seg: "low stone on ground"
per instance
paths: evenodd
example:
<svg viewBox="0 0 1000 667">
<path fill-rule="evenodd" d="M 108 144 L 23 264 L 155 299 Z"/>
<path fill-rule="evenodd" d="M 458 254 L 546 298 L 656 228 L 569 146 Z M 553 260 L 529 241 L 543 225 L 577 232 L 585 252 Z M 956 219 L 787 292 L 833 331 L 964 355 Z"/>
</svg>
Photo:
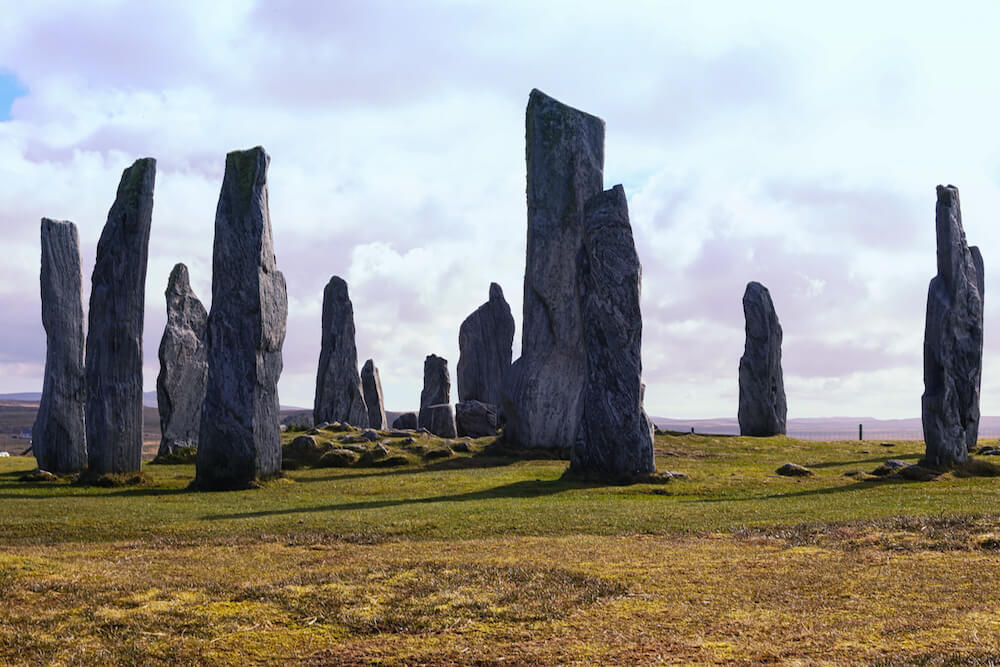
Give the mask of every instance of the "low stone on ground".
<svg viewBox="0 0 1000 667">
<path fill-rule="evenodd" d="M 789 462 L 784 464 L 776 470 L 777 475 L 796 477 L 805 477 L 815 475 L 812 471 L 805 467 L 794 463 Z"/>
</svg>

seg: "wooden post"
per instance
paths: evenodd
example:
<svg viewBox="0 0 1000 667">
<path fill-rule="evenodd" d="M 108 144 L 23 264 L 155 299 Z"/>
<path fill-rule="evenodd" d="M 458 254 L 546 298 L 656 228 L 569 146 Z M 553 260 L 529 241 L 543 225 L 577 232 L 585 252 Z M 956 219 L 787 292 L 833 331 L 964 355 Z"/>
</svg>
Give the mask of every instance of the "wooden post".
<svg viewBox="0 0 1000 667">
<path fill-rule="evenodd" d="M 859 441 L 863 440 L 863 425 L 859 423 Z"/>
</svg>

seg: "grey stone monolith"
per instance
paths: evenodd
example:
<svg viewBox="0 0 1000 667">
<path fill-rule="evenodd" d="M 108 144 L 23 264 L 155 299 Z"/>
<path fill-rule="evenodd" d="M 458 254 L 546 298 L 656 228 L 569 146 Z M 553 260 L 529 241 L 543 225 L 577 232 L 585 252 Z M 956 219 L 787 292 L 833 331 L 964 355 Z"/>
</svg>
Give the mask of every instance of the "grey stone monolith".
<svg viewBox="0 0 1000 667">
<path fill-rule="evenodd" d="M 937 190 L 936 219 L 937 274 L 929 284 L 924 337 L 924 392 L 922 398 L 922 420 L 925 443 L 925 463 L 939 467 L 950 467 L 965 461 L 977 442 L 980 416 L 980 392 L 983 340 L 984 272 L 983 260 L 978 248 L 968 246 L 962 223 L 958 187 L 938 185 Z"/>
<path fill-rule="evenodd" d="M 739 365 L 739 390 L 738 419 L 742 436 L 771 436 L 785 433 L 787 408 L 781 363 L 782 330 L 769 291 L 759 282 L 751 282 L 747 285 L 743 298 L 743 306 L 745 317 L 745 349 Z"/>
<path fill-rule="evenodd" d="M 338 276 L 332 276 L 324 290 L 321 329 L 321 345 L 314 402 L 314 420 L 316 424 L 327 422 L 342 422 L 361 428 L 369 427 L 368 411 L 363 394 L 358 368 L 353 310 L 346 282 Z"/>
<path fill-rule="evenodd" d="M 375 429 L 386 429 L 388 425 L 384 408 L 384 401 L 378 368 L 374 364 L 373 359 L 367 359 L 361 371 L 361 380 L 363 393 L 368 412 L 368 425 Z"/>
<path fill-rule="evenodd" d="M 642 401 L 643 394 L 641 352 L 642 322 L 640 306 L 641 268 L 633 239 L 625 193 L 620 184 L 589 199 L 586 204 L 582 249 L 578 256 L 579 291 L 587 374 L 582 404 L 582 423 L 571 453 L 570 472 L 581 477 L 608 480 L 634 479 L 655 471 L 653 444 L 653 426 L 644 411 Z"/>
<path fill-rule="evenodd" d="M 498 418 L 496 406 L 474 400 L 461 401 L 455 405 L 455 420 L 457 435 L 475 438 L 496 435 L 497 431 Z"/>
<path fill-rule="evenodd" d="M 503 379 L 511 364 L 514 329 L 514 320 L 501 288 L 497 283 L 490 283 L 489 300 L 466 318 L 459 328 L 459 343 L 460 355 L 456 370 L 459 401 L 478 401 L 496 406 L 500 404 Z"/>
<path fill-rule="evenodd" d="M 165 293 L 167 312 L 167 321 L 158 351 L 160 370 L 157 379 L 157 399 L 161 431 L 161 440 L 157 456 L 166 456 L 182 448 L 197 447 L 208 368 L 206 344 L 206 335 L 208 314 L 191 287 L 187 267 L 180 262 L 172 270 Z"/>
<path fill-rule="evenodd" d="M 601 119 L 569 107 L 535 89 L 530 95 L 526 113 L 527 212 L 528 227 L 524 290 L 521 357 L 513 363 L 505 377 L 501 409 L 505 422 L 505 438 L 514 444 L 531 448 L 570 448 L 576 440 L 581 423 L 582 396 L 587 374 L 587 355 L 583 344 L 577 274 L 577 256 L 583 241 L 584 202 L 603 191 L 604 123 Z"/>
<path fill-rule="evenodd" d="M 84 361 L 84 334 L 82 292 L 82 272 L 78 231 L 74 223 L 41 218 L 41 268 L 40 275 L 42 323 L 46 333 L 46 360 L 41 399 L 32 431 L 32 445 L 39 469 L 58 474 L 80 471 L 87 465 L 85 410 L 86 387 Z"/>
<path fill-rule="evenodd" d="M 446 359 L 432 354 L 426 357 L 424 364 L 423 386 L 420 399 L 420 409 L 418 415 L 418 426 L 442 437 L 455 437 L 454 415 L 450 403 L 450 376 Z M 444 413 L 450 414 L 450 426 L 448 416 Z"/>
<path fill-rule="evenodd" d="M 279 473 L 281 463 L 278 382 L 282 369 L 282 348 L 286 332 L 287 304 L 285 278 L 276 267 L 268 202 L 267 172 L 270 160 L 263 148 L 228 153 L 216 215 L 213 254 L 212 301 L 207 330 L 208 374 L 196 462 L 196 486 L 213 489 L 242 488 Z"/>
<path fill-rule="evenodd" d="M 156 160 L 144 157 L 124 171 L 98 245 L 96 263 L 93 271 L 86 345 L 86 368 L 87 384 L 86 421 L 89 473 L 96 475 L 139 471 L 141 465 L 143 414 L 143 335 L 145 284 L 156 169 Z"/>
</svg>

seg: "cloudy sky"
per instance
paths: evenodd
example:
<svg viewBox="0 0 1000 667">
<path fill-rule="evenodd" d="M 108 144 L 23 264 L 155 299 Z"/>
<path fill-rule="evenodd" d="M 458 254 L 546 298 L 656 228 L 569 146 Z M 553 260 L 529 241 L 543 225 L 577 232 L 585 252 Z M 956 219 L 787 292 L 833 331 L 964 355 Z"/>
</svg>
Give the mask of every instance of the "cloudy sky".
<svg viewBox="0 0 1000 667">
<path fill-rule="evenodd" d="M 849 415 L 886 418 L 919 416 L 926 286 L 934 271 L 934 185 L 951 182 L 961 188 L 966 235 L 984 251 L 987 291 L 982 413 L 1000 414 L 1000 324 L 991 286 L 1000 284 L 1000 88 L 997 83 L 1000 13 L 994 3 L 917 3 L 630 2 L 617 4 L 579 2 L 284 1 L 150 2 L 32 2 L 4 8 L 0 27 L 0 392 L 40 391 L 45 354 L 38 291 L 40 217 L 74 220 L 80 228 L 87 300 L 98 239 L 122 171 L 137 157 L 154 156 L 158 167 L 146 293 L 145 386 L 154 388 L 167 276 L 175 262 L 187 262 L 195 290 L 209 305 L 213 219 L 227 151 L 263 145 L 271 155 L 270 201 L 277 260 L 289 284 L 289 313 L 281 403 L 312 407 L 318 351 L 322 288 L 335 273 L 347 279 L 354 304 L 360 361 L 372 356 L 380 368 L 388 410 L 416 408 L 424 356 L 433 352 L 458 363 L 457 332 L 461 320 L 487 298 L 490 281 L 501 283 L 516 318 L 518 354 L 526 229 L 523 113 L 533 86 L 607 121 L 605 185 L 624 184 L 643 270 L 644 368 L 648 412 L 677 418 L 736 416 L 738 363 L 744 340 L 741 296 L 748 280 L 768 285 L 784 329 L 784 371 L 790 417 Z"/>
</svg>

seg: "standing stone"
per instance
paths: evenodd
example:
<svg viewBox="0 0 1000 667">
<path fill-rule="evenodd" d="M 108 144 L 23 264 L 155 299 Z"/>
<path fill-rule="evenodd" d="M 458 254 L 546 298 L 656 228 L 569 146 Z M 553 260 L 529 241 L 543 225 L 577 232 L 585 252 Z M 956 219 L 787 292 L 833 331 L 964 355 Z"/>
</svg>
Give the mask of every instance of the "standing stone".
<svg viewBox="0 0 1000 667">
<path fill-rule="evenodd" d="M 929 284 L 924 341 L 924 393 L 922 397 L 922 422 L 926 447 L 925 462 L 931 465 L 945 467 L 965 462 L 977 442 L 980 413 L 980 391 L 983 339 L 984 271 L 983 260 L 978 248 L 968 246 L 962 224 L 958 187 L 938 185 L 937 190 L 936 221 L 937 274 Z"/>
<path fill-rule="evenodd" d="M 191 288 L 187 267 L 180 262 L 172 270 L 165 293 L 167 308 L 167 321 L 158 351 L 160 370 L 157 380 L 157 398 L 161 430 L 161 441 L 157 456 L 166 456 L 181 448 L 197 447 L 208 367 L 205 341 L 208 315 L 204 307 Z"/>
<path fill-rule="evenodd" d="M 86 347 L 87 400 L 86 405 L 86 425 L 90 473 L 97 474 L 136 472 L 140 469 L 142 452 L 143 398 L 142 368 L 145 282 L 156 168 L 155 159 L 143 158 L 124 171 L 97 248 L 97 258 L 93 273 Z"/>
<path fill-rule="evenodd" d="M 489 300 L 466 318 L 460 327 L 459 334 L 460 357 L 457 366 L 457 380 L 459 401 L 478 401 L 495 406 L 500 405 L 503 379 L 511 364 L 514 320 L 499 284 L 491 283 L 489 290 Z"/>
<path fill-rule="evenodd" d="M 268 203 L 267 172 L 270 158 L 261 146 L 249 150 L 229 152 L 216 214 L 213 259 L 212 305 L 208 320 L 207 342 L 208 374 L 196 463 L 196 485 L 205 488 L 241 488 L 278 473 L 281 465 L 278 382 L 282 368 L 282 348 L 286 332 L 287 302 L 285 278 L 276 268 Z"/>
<path fill-rule="evenodd" d="M 642 406 L 641 355 L 642 321 L 640 307 L 641 266 L 635 249 L 624 190 L 620 184 L 589 199 L 586 204 L 583 244 L 577 260 L 581 299 L 581 314 L 587 371 L 581 428 L 571 452 L 570 471 L 580 476 L 604 479 L 631 479 L 654 472 L 653 427 Z"/>
<path fill-rule="evenodd" d="M 378 369 L 374 366 L 373 359 L 368 359 L 363 366 L 361 373 L 361 379 L 364 399 L 368 412 L 368 425 L 375 429 L 387 429 L 387 424 L 382 389 Z"/>
<path fill-rule="evenodd" d="M 369 424 L 368 408 L 363 395 L 358 369 L 353 310 L 346 282 L 338 276 L 333 276 L 324 289 L 321 343 L 313 416 L 316 424 L 327 422 L 343 422 L 359 428 L 367 428 Z"/>
<path fill-rule="evenodd" d="M 584 202 L 603 191 L 604 121 L 565 105 L 535 89 L 530 94 L 526 115 L 527 200 L 528 224 L 521 355 L 505 376 L 501 411 L 505 420 L 505 437 L 513 443 L 532 448 L 571 448 L 576 440 L 581 421 L 582 396 L 587 374 L 587 355 L 583 345 L 577 274 L 577 255 L 583 240 Z"/>
<path fill-rule="evenodd" d="M 41 218 L 41 271 L 40 276 L 42 320 L 47 342 L 45 370 L 41 400 L 32 432 L 33 451 L 40 469 L 54 473 L 72 473 L 87 466 L 85 412 L 84 327 L 83 323 L 82 274 L 78 232 L 75 223 Z"/>
<path fill-rule="evenodd" d="M 747 285 L 743 299 L 746 338 L 744 354 L 739 364 L 739 396 L 738 419 L 742 436 L 771 436 L 786 433 L 786 416 L 787 410 L 781 363 L 782 330 L 768 290 L 759 282 L 751 282 Z"/>
<path fill-rule="evenodd" d="M 450 404 L 450 377 L 446 359 L 431 354 L 425 358 L 424 369 L 423 387 L 420 399 L 420 410 L 418 416 L 418 425 L 441 437 L 456 437 L 456 430 L 452 408 Z"/>
</svg>

